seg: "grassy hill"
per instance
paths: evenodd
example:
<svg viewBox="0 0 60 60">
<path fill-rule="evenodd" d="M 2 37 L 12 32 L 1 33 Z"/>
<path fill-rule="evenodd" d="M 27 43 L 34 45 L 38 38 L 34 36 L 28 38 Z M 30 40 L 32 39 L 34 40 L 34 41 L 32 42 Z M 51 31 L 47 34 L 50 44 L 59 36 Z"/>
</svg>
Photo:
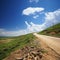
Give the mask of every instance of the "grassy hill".
<svg viewBox="0 0 60 60">
<path fill-rule="evenodd" d="M 16 37 L 0 37 L 0 60 L 1 60 L 6 57 L 12 52 L 18 49 L 22 48 L 27 45 L 32 41 L 34 40 L 34 38 L 33 34 L 29 34 L 25 35 Z"/>
<path fill-rule="evenodd" d="M 48 28 L 47 29 L 40 32 L 38 33 L 40 34 L 47 35 L 51 36 L 60 37 L 60 23 L 58 24 L 57 24 Z"/>
</svg>

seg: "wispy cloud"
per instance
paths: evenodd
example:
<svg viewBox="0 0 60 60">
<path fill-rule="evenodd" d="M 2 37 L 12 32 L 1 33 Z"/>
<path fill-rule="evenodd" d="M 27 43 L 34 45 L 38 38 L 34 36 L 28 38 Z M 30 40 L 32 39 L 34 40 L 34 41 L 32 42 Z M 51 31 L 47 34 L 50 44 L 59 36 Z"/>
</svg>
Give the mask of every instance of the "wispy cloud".
<svg viewBox="0 0 60 60">
<path fill-rule="evenodd" d="M 0 36 L 15 36 L 24 35 L 25 34 L 25 30 L 21 30 L 15 31 L 9 31 L 4 29 L 0 29 Z"/>
<path fill-rule="evenodd" d="M 36 13 L 38 13 L 44 10 L 44 8 L 40 7 L 29 7 L 25 9 L 24 9 L 22 14 L 25 15 L 29 15 L 33 14 L 34 15 Z"/>
<path fill-rule="evenodd" d="M 60 23 L 60 9 L 56 10 L 52 12 L 43 13 L 45 14 L 45 17 L 42 17 L 46 20 L 45 21 L 44 23 L 40 25 L 41 24 L 36 24 L 32 22 L 29 22 L 29 24 L 26 20 L 25 23 L 27 27 L 26 29 L 15 31 L 8 31 L 4 29 L 0 29 L 0 36 L 16 36 L 23 35 L 29 33 L 41 31 L 54 24 Z"/>
<path fill-rule="evenodd" d="M 26 21 L 24 21 L 28 23 L 28 25 L 26 23 L 27 27 L 27 30 L 26 31 L 30 33 L 32 32 L 36 32 L 41 31 L 44 29 L 45 29 L 45 25 L 44 24 L 40 25 L 39 24 L 35 24 L 32 22 L 29 23 Z"/>
<path fill-rule="evenodd" d="M 53 12 L 49 12 L 45 13 L 45 18 L 44 16 L 45 22 L 44 23 L 40 25 L 41 24 L 36 24 L 32 22 L 28 23 L 29 22 L 25 21 L 27 24 L 26 23 L 27 27 L 27 33 L 28 31 L 31 32 L 36 32 L 41 31 L 55 24 L 60 23 L 60 9 L 57 10 Z"/>
<path fill-rule="evenodd" d="M 30 3 L 34 2 L 38 3 L 40 1 L 38 0 L 29 0 Z"/>
<path fill-rule="evenodd" d="M 36 15 L 32 17 L 35 19 L 39 17 L 39 16 L 40 15 Z"/>
</svg>

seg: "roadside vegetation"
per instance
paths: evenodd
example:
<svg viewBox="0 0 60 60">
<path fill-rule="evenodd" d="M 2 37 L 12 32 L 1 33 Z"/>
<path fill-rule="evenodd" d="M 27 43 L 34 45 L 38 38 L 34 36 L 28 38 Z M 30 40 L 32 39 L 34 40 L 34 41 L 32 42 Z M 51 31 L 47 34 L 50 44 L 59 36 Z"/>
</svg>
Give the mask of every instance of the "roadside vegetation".
<svg viewBox="0 0 60 60">
<path fill-rule="evenodd" d="M 0 37 L 0 60 L 4 59 L 6 57 L 12 52 L 18 49 L 22 48 L 27 45 L 29 45 L 30 42 L 34 40 L 34 38 L 33 34 L 29 34 L 25 35 L 16 37 Z"/>
<path fill-rule="evenodd" d="M 47 29 L 40 32 L 38 33 L 40 34 L 52 36 L 56 37 L 60 37 L 60 23 L 58 24 L 57 24 L 48 28 Z"/>
</svg>

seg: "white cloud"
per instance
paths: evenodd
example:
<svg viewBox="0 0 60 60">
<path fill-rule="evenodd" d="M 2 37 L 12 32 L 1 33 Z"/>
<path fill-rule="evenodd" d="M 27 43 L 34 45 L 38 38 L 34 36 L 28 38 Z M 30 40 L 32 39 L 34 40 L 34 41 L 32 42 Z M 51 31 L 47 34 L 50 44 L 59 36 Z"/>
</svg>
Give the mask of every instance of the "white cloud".
<svg viewBox="0 0 60 60">
<path fill-rule="evenodd" d="M 8 31 L 4 29 L 0 29 L 0 36 L 17 36 L 26 34 L 39 31 L 43 30 L 45 27 L 45 25 L 44 24 L 40 25 L 32 23 L 33 22 L 28 23 L 26 20 L 25 23 L 27 27 L 27 28 L 23 30 L 13 31 Z"/>
<path fill-rule="evenodd" d="M 13 31 L 8 31 L 4 29 L 0 29 L 0 36 L 16 36 L 23 35 L 29 33 L 41 31 L 54 24 L 60 23 L 60 9 L 57 10 L 52 12 L 49 12 L 45 13 L 45 17 L 42 18 L 45 18 L 45 22 L 44 23 L 40 25 L 41 24 L 34 24 L 33 22 L 29 22 L 29 24 L 26 20 L 25 23 L 27 27 L 27 28 L 23 30 Z"/>
<path fill-rule="evenodd" d="M 36 15 L 32 17 L 35 19 L 39 17 L 39 16 L 40 15 Z"/>
<path fill-rule="evenodd" d="M 44 8 L 40 7 L 29 7 L 25 9 L 24 9 L 22 13 L 24 15 L 28 15 L 32 14 L 35 15 L 33 14 L 38 13 L 44 10 Z"/>
<path fill-rule="evenodd" d="M 51 25 L 58 23 L 60 23 L 60 9 L 57 10 L 53 12 L 51 12 L 45 13 L 45 22 L 49 22 L 47 23 Z"/>
<path fill-rule="evenodd" d="M 31 22 L 27 25 L 26 23 L 27 27 L 27 30 L 26 30 L 28 33 L 41 31 L 44 29 L 45 29 L 45 24 L 39 25 L 40 24 L 35 24 L 32 22 Z M 26 22 L 28 23 L 27 20 Z"/>
<path fill-rule="evenodd" d="M 15 36 L 24 35 L 25 34 L 25 30 L 21 30 L 15 31 L 8 31 L 4 29 L 0 29 L 0 36 Z"/>
<path fill-rule="evenodd" d="M 27 24 L 26 23 L 27 27 L 27 31 L 26 29 L 27 33 L 29 30 L 30 34 L 32 32 L 36 32 L 41 31 L 55 24 L 60 23 L 60 9 L 59 9 L 57 10 L 56 10 L 52 12 L 45 13 L 45 18 L 44 16 L 45 22 L 44 23 L 40 25 L 41 24 L 34 24 L 33 22 L 27 23 L 29 22 L 25 21 Z"/>
<path fill-rule="evenodd" d="M 30 3 L 34 2 L 38 3 L 40 1 L 38 0 L 29 0 Z"/>
</svg>

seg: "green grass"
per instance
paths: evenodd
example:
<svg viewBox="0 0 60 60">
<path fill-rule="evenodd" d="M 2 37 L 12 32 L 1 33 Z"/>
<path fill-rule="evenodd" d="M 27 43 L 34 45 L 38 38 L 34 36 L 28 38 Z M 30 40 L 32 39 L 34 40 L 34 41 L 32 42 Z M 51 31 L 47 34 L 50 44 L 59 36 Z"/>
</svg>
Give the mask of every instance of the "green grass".
<svg viewBox="0 0 60 60">
<path fill-rule="evenodd" d="M 60 23 L 58 24 L 57 24 L 51 27 L 47 28 L 47 29 L 40 32 L 38 33 L 40 34 L 47 35 L 51 36 L 60 37 Z"/>
<path fill-rule="evenodd" d="M 5 43 L 1 43 L 0 46 L 0 60 L 4 59 L 6 57 L 12 52 L 18 49 L 22 48 L 27 45 L 32 41 L 34 40 L 34 36 L 32 34 L 29 34 L 25 35 L 17 37 L 13 37 L 7 38 L 8 37 L 5 38 L 1 37 L 0 40 L 6 39 L 4 40 L 10 39 L 14 39 L 10 41 L 11 42 Z"/>
</svg>

